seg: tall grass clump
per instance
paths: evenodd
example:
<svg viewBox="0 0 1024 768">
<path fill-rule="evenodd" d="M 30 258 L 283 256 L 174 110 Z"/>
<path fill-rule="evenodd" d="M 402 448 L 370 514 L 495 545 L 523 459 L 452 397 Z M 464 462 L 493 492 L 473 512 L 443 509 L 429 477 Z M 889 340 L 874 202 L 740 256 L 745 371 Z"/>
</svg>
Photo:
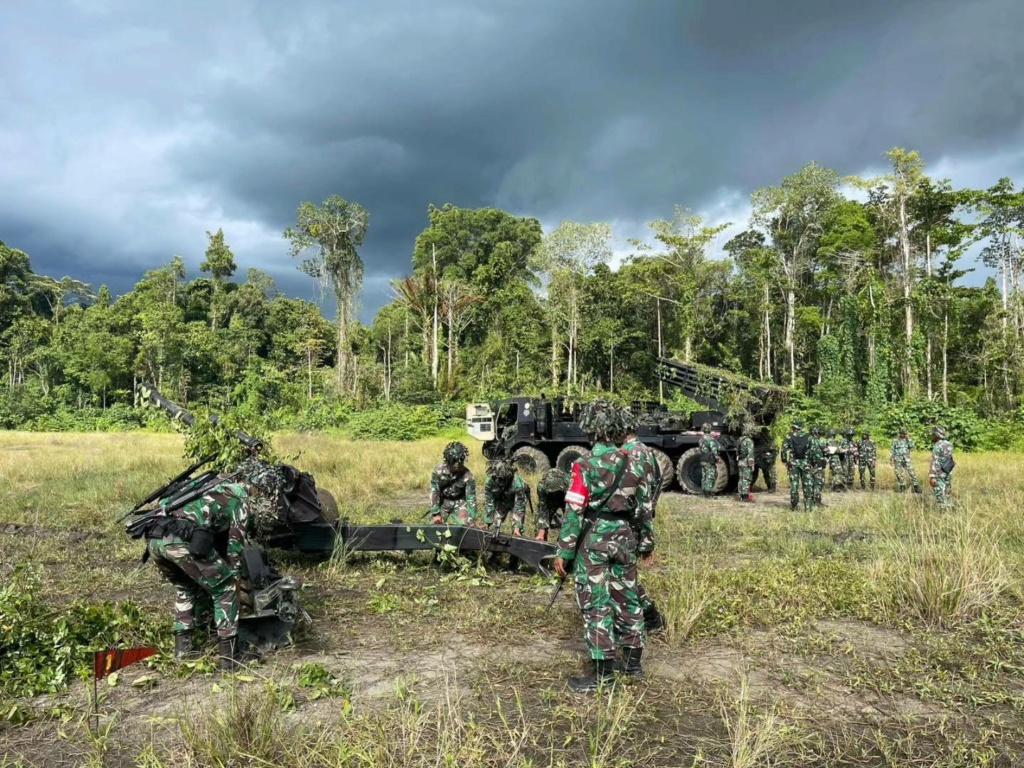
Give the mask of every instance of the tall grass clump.
<svg viewBox="0 0 1024 768">
<path fill-rule="evenodd" d="M 993 528 L 967 512 L 953 516 L 941 516 L 931 507 L 912 509 L 908 507 L 909 519 L 904 533 L 888 533 L 888 555 L 879 566 L 885 612 L 893 619 L 908 618 L 940 629 L 968 622 L 995 607 L 1010 585 L 1009 575 Z"/>
<path fill-rule="evenodd" d="M 765 765 L 772 765 L 778 752 L 785 744 L 787 737 L 787 730 L 779 722 L 777 707 L 773 706 L 768 712 L 759 715 L 753 710 L 748 678 L 744 672 L 740 679 L 740 687 L 737 700 L 730 702 L 720 699 L 719 706 L 722 719 L 729 736 L 729 765 L 733 768 L 754 768 Z"/>
</svg>

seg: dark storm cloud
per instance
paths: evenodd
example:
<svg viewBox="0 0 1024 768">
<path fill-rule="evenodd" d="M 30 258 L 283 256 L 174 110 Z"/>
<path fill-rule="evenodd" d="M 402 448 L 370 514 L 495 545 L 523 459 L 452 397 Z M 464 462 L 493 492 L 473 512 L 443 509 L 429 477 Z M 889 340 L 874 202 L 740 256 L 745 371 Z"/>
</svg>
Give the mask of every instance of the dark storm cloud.
<svg viewBox="0 0 1024 768">
<path fill-rule="evenodd" d="M 241 265 L 267 268 L 290 294 L 314 296 L 313 285 L 293 268 L 280 235 L 301 200 L 319 201 L 334 193 L 362 203 L 371 213 L 364 308 L 375 309 L 387 296 L 387 279 L 407 269 L 413 239 L 426 223 L 426 204 L 497 205 L 553 223 L 564 217 L 613 220 L 623 235 L 639 234 L 644 220 L 669 215 L 675 202 L 735 221 L 751 188 L 775 182 L 813 158 L 849 173 L 882 168 L 884 150 L 897 144 L 917 148 L 958 183 L 991 184 L 998 176 L 1022 174 L 1022 86 L 1017 79 L 1024 57 L 1015 36 L 1024 24 L 1024 5 L 1014 0 L 867 2 L 636 2 L 624 0 L 383 2 L 181 2 L 157 5 L 116 0 L 67 2 L 59 13 L 26 1 L 0 5 L 0 79 L 0 239 L 28 250 L 38 268 L 126 288 L 144 271 L 178 251 L 193 268 L 201 258 L 205 230 L 223 226 Z"/>
</svg>

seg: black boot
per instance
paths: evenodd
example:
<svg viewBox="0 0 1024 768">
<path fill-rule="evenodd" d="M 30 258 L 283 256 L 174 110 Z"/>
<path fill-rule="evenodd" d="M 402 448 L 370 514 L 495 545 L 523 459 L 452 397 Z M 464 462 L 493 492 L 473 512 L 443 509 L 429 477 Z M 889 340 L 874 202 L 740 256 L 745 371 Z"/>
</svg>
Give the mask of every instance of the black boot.
<svg viewBox="0 0 1024 768">
<path fill-rule="evenodd" d="M 569 679 L 568 685 L 570 690 L 577 693 L 585 693 L 598 690 L 604 684 L 611 684 L 614 680 L 615 660 L 593 660 L 591 673 L 583 677 L 573 677 Z"/>
<path fill-rule="evenodd" d="M 260 661 L 257 653 L 242 649 L 241 641 L 236 637 L 220 638 L 219 643 L 220 655 L 218 668 L 222 671 L 235 671 L 249 663 Z"/>
<path fill-rule="evenodd" d="M 922 492 L 921 488 L 918 484 L 913 487 L 913 492 L 916 494 L 921 494 Z"/>
<path fill-rule="evenodd" d="M 644 648 L 622 648 L 622 660 L 621 671 L 626 676 L 637 679 L 642 679 L 644 675 L 641 665 L 641 659 Z"/>
<path fill-rule="evenodd" d="M 664 629 L 666 625 L 663 615 L 658 610 L 656 605 L 652 603 L 643 613 L 647 632 L 655 632 Z"/>
<path fill-rule="evenodd" d="M 191 660 L 199 658 L 200 654 L 193 646 L 192 630 L 185 630 L 174 633 L 175 641 L 175 648 L 174 655 L 176 660 L 180 661 Z"/>
</svg>

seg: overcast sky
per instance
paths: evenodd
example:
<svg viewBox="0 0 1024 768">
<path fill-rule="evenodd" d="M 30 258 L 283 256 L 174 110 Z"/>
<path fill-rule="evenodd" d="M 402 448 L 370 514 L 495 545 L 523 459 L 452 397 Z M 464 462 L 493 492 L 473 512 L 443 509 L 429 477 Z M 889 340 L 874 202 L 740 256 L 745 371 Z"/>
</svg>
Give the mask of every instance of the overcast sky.
<svg viewBox="0 0 1024 768">
<path fill-rule="evenodd" d="M 988 186 L 1004 175 L 1024 182 L 1024 3 L 1019 0 L 590 0 L 174 0 L 3 0 L 0 4 L 0 240 L 29 252 L 36 272 L 77 277 L 124 292 L 147 270 L 181 253 L 194 277 L 209 231 L 222 226 L 242 272 L 253 266 L 269 271 L 291 295 L 316 298 L 313 282 L 297 271 L 281 236 L 300 202 L 338 194 L 369 209 L 363 318 L 387 299 L 387 279 L 407 271 L 414 237 L 425 226 L 427 204 L 496 205 L 552 225 L 565 218 L 612 221 L 620 239 L 643 234 L 647 220 L 670 217 L 677 202 L 721 221 L 746 222 L 750 190 L 777 182 L 813 158 L 846 174 L 883 171 L 885 150 L 897 145 L 920 150 L 931 172 L 960 186 Z"/>
</svg>

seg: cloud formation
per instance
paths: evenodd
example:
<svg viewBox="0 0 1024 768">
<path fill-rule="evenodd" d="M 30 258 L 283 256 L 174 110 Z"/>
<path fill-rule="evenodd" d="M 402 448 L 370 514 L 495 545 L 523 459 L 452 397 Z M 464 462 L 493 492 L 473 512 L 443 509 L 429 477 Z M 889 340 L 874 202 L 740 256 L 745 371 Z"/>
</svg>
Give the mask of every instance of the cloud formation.
<svg viewBox="0 0 1024 768">
<path fill-rule="evenodd" d="M 642 235 L 644 221 L 669 216 L 676 202 L 705 212 L 716 221 L 745 218 L 749 192 L 817 160 L 848 174 L 882 169 L 884 151 L 896 144 L 919 149 L 936 173 L 964 185 L 988 186 L 1005 174 L 1024 181 L 1024 86 L 1019 79 L 1024 52 L 1014 34 L 1024 26 L 1024 5 L 1014 0 L 864 0 L 858 3 L 799 0 L 778 4 L 736 0 L 637 3 L 626 0 L 365 1 L 185 0 L 163 4 L 110 0 L 9 1 L 0 8 L 0 239 L 28 251 L 38 271 L 76 276 L 124 291 L 146 270 L 180 252 L 193 270 L 202 258 L 206 231 L 223 227 L 241 267 L 265 268 L 289 294 L 313 297 L 316 289 L 295 267 L 279 234 L 292 221 L 297 203 L 339 194 L 369 209 L 364 317 L 386 300 L 388 279 L 407 270 L 414 237 L 425 226 L 427 204 L 496 205 L 552 223 L 567 218 L 614 221 L 621 237 Z"/>
</svg>

